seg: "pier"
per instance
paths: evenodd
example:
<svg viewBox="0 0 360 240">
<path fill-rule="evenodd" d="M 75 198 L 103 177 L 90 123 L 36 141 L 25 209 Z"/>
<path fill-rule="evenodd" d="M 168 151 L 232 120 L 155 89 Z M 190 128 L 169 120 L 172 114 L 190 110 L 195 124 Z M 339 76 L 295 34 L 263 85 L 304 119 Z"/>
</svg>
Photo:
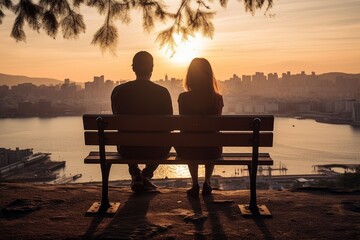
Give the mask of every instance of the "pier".
<svg viewBox="0 0 360 240">
<path fill-rule="evenodd" d="M 334 168 L 338 168 L 343 169 L 345 173 L 348 172 L 354 172 L 357 170 L 355 169 L 360 169 L 360 164 L 341 164 L 338 163 L 334 164 L 329 164 L 317 165 L 313 165 L 314 170 L 321 171 L 332 173 L 337 173 L 332 169 Z"/>
<path fill-rule="evenodd" d="M 38 153 L 32 154 L 32 151 L 31 154 L 21 159 L 14 163 L 6 165 L 0 169 L 0 181 L 9 182 L 46 182 L 54 180 L 58 177 L 58 173 L 53 172 L 57 170 L 65 167 L 65 161 L 51 161 L 49 156 L 52 154 L 48 153 Z"/>
</svg>

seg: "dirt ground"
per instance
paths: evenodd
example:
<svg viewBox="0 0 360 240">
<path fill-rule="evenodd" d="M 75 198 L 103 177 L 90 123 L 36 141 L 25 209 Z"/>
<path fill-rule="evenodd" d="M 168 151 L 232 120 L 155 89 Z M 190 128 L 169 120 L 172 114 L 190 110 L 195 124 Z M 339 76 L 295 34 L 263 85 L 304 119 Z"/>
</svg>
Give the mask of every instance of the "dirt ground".
<svg viewBox="0 0 360 240">
<path fill-rule="evenodd" d="M 290 191 L 258 191 L 258 202 L 267 206 L 273 214 L 271 218 L 256 217 L 246 218 L 241 215 L 238 207 L 238 203 L 249 203 L 249 191 L 244 190 L 228 191 L 214 191 L 212 197 L 200 198 L 196 200 L 187 198 L 185 188 L 161 188 L 156 192 L 137 194 L 133 194 L 128 187 L 111 187 L 109 191 L 111 201 L 121 201 L 121 206 L 117 214 L 112 217 L 97 215 L 84 215 L 94 201 L 100 201 L 101 190 L 99 185 L 94 183 L 84 184 L 49 185 L 16 184 L 0 183 L 0 239 L 153 239 L 329 239 L 360 239 L 360 193 L 344 194 L 334 193 L 324 190 Z"/>
</svg>

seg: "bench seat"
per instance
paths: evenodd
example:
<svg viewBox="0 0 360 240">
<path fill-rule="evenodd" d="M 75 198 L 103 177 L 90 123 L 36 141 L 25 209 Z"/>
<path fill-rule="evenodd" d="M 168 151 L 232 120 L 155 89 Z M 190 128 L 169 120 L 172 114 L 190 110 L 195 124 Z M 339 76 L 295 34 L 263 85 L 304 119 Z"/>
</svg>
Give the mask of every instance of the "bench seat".
<svg viewBox="0 0 360 240">
<path fill-rule="evenodd" d="M 149 163 L 160 164 L 172 165 L 189 164 L 195 164 L 202 165 L 206 164 L 223 165 L 251 165 L 252 161 L 252 153 L 223 153 L 221 158 L 215 159 L 209 159 L 205 160 L 201 159 L 197 160 L 182 159 L 177 157 L 176 153 L 170 153 L 167 159 L 141 159 L 137 160 L 131 159 L 131 160 L 123 158 L 116 152 L 106 152 L 106 162 L 113 164 L 126 164 L 130 163 L 143 164 Z M 84 164 L 101 164 L 100 156 L 99 152 L 92 151 L 84 160 Z M 258 164 L 261 165 L 273 165 L 273 161 L 269 154 L 270 153 L 259 153 Z"/>
</svg>

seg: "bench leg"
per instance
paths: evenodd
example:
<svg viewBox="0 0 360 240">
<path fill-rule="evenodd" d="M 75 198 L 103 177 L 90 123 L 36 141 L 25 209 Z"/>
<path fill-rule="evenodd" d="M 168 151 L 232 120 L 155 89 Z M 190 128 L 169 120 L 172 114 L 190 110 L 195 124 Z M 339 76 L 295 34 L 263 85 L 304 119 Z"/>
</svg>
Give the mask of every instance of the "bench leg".
<svg viewBox="0 0 360 240">
<path fill-rule="evenodd" d="M 248 165 L 249 174 L 250 180 L 250 203 L 248 204 L 239 204 L 238 206 L 243 216 L 266 216 L 271 217 L 271 213 L 265 205 L 258 205 L 257 203 L 256 188 L 257 166 L 253 167 L 250 165 Z"/>
<path fill-rule="evenodd" d="M 87 214 L 99 213 L 104 214 L 109 214 L 114 215 L 117 211 L 120 205 L 120 203 L 110 203 L 108 197 L 108 184 L 109 174 L 111 166 L 111 164 L 106 162 L 106 158 L 105 145 L 107 140 L 105 137 L 104 129 L 106 125 L 101 116 L 96 119 L 97 123 L 99 140 L 99 151 L 101 164 L 102 182 L 102 197 L 101 202 L 96 202 L 88 209 Z"/>
<path fill-rule="evenodd" d="M 251 165 L 248 165 L 250 181 L 250 204 L 248 205 L 239 205 L 240 210 L 243 216 L 271 216 L 270 212 L 265 205 L 258 205 L 257 203 L 256 192 L 256 182 L 258 166 L 259 144 L 259 132 L 261 119 L 257 118 L 255 119 L 254 119 L 252 127 L 253 131 L 253 139 L 252 156 L 252 160 Z"/>
<path fill-rule="evenodd" d="M 108 197 L 108 184 L 109 174 L 111 166 L 111 164 L 108 164 L 104 163 L 106 164 L 101 164 L 102 180 L 102 194 L 100 210 L 104 211 L 110 207 L 110 203 Z"/>
<path fill-rule="evenodd" d="M 88 209 L 87 214 L 100 214 L 98 213 L 112 215 L 116 214 L 116 213 L 120 206 L 120 203 L 116 202 L 109 202 L 108 195 L 108 181 L 111 164 L 101 164 L 102 180 L 102 195 L 101 202 L 94 202 L 90 208 Z"/>
</svg>

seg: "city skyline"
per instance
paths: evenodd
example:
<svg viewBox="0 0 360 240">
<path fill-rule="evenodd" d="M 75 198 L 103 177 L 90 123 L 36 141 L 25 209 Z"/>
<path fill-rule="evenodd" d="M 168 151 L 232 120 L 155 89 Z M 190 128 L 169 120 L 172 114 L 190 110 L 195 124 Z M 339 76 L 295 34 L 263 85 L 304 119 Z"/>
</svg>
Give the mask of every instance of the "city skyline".
<svg viewBox="0 0 360 240">
<path fill-rule="evenodd" d="M 235 74 L 229 80 L 218 82 L 224 101 L 223 114 L 270 114 L 292 116 L 304 118 L 312 118 L 322 122 L 360 125 L 360 80 L 359 75 L 348 75 L 344 74 L 320 77 L 314 73 L 307 75 L 303 73 L 299 74 L 283 73 L 280 79 L 277 74 L 271 74 L 267 76 L 259 71 L 253 75 L 241 75 L 242 79 Z M 111 113 L 110 97 L 114 87 L 124 82 L 106 80 L 104 75 L 93 77 L 93 81 L 85 82 L 84 87 L 66 78 L 62 84 L 37 86 L 31 83 L 26 83 L 13 86 L 0 86 L 0 95 L 2 99 L 0 103 L 0 117 L 20 117 L 43 116 L 51 117 L 69 115 L 80 115 L 86 113 Z M 178 113 L 178 107 L 177 98 L 183 90 L 181 80 L 174 78 L 165 78 L 165 81 L 157 81 L 158 84 L 168 89 L 171 96 L 174 113 Z"/>
<path fill-rule="evenodd" d="M 60 85 L 64 83 L 64 81 L 69 81 L 73 83 L 82 85 L 88 82 L 92 82 L 94 78 L 103 76 L 106 81 L 121 82 L 131 81 L 135 79 L 124 79 L 126 78 L 113 79 L 109 78 L 106 74 L 101 73 L 93 75 L 90 79 L 86 80 L 83 82 L 78 81 L 70 76 L 63 79 L 58 79 L 50 78 L 46 76 L 41 77 L 25 76 L 19 74 L 15 75 L 4 74 L 0 72 L 0 86 L 5 85 L 10 87 L 25 83 L 31 83 L 38 86 L 43 85 Z M 284 76 L 288 75 L 295 76 L 312 76 L 321 77 L 322 80 L 327 80 L 332 81 L 336 80 L 339 76 L 356 79 L 360 80 L 360 73 L 329 72 L 319 74 L 313 71 L 309 72 L 304 71 L 296 72 L 287 71 L 283 72 L 261 72 L 257 71 L 252 73 L 247 74 L 235 73 L 229 73 L 225 79 L 217 79 L 217 81 L 223 82 L 225 81 L 238 79 L 243 82 L 245 76 L 245 78 L 251 81 L 254 76 L 261 75 L 265 76 L 265 80 L 275 80 L 273 79 L 281 80 Z M 166 73 L 158 79 L 152 78 L 151 81 L 158 82 L 156 81 L 177 80 L 183 80 L 183 78 L 176 76 L 172 76 Z"/>
<path fill-rule="evenodd" d="M 27 43 L 17 43 L 9 37 L 14 17 L 10 12 L 5 12 L 7 16 L 0 28 L 0 53 L 2 57 L 0 61 L 0 72 L 15 75 L 23 75 L 35 77 L 47 77 L 61 80 L 67 78 L 80 82 L 87 82 L 94 76 L 104 72 L 108 79 L 120 80 L 125 79 L 134 79 L 134 74 L 131 69 L 131 61 L 134 54 L 140 50 L 147 50 L 153 54 L 155 61 L 153 76 L 154 81 L 163 78 L 165 74 L 182 79 L 185 75 L 187 66 L 193 56 L 205 57 L 211 62 L 217 79 L 224 80 L 230 77 L 230 73 L 243 74 L 247 75 L 255 72 L 278 73 L 290 71 L 296 73 L 314 71 L 318 74 L 329 72 L 359 73 L 358 62 L 360 62 L 360 17 L 357 13 L 360 9 L 360 2 L 351 0 L 341 2 L 333 0 L 325 2 L 319 1 L 301 1 L 297 0 L 292 2 L 276 1 L 273 7 L 265 17 L 264 10 L 260 10 L 253 16 L 245 12 L 241 3 L 233 1 L 229 2 L 227 9 L 218 8 L 214 19 L 215 33 L 213 40 L 196 35 L 192 42 L 177 52 L 186 54 L 182 56 L 174 56 L 171 60 L 155 42 L 156 35 L 165 25 L 159 25 L 153 33 L 146 34 L 141 27 L 141 20 L 138 13 L 132 13 L 132 22 L 127 26 L 120 25 L 120 43 L 116 57 L 108 53 L 102 54 L 98 47 L 90 44 L 92 35 L 103 22 L 103 16 L 99 16 L 93 9 L 82 8 L 88 29 L 78 40 L 64 40 L 59 36 L 54 40 L 46 36 L 43 32 L 37 33 L 27 29 Z M 177 0 L 168 4 L 178 4 Z"/>
</svg>

